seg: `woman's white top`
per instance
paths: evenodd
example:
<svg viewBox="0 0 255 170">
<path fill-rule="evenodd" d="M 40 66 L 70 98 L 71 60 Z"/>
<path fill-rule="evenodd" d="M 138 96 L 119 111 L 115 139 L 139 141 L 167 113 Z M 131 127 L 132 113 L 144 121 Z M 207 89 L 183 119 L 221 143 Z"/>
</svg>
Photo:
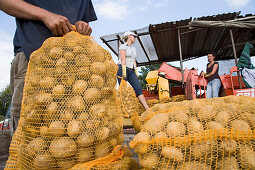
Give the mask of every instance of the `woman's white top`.
<svg viewBox="0 0 255 170">
<path fill-rule="evenodd" d="M 136 48 L 132 45 L 130 46 L 126 43 L 122 44 L 119 48 L 119 50 L 125 50 L 126 52 L 126 67 L 133 69 L 133 68 L 136 69 L 136 55 L 137 57 Z M 121 60 L 120 57 L 119 60 Z M 120 61 L 119 62 L 120 64 Z"/>
</svg>

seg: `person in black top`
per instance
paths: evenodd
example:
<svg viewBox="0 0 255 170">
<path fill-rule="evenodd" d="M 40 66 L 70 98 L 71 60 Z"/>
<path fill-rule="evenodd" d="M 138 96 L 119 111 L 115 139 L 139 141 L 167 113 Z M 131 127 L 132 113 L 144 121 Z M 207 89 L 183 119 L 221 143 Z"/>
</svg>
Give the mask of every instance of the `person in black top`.
<svg viewBox="0 0 255 170">
<path fill-rule="evenodd" d="M 209 64 L 208 62 L 206 72 L 204 75 L 206 79 L 207 77 L 208 83 L 206 93 L 206 98 L 214 98 L 219 96 L 219 91 L 221 84 L 220 78 L 218 73 L 219 67 L 219 66 L 218 62 L 214 61 L 215 57 L 215 53 L 214 52 L 210 52 L 209 54 L 208 52 L 208 60 Z"/>
<path fill-rule="evenodd" d="M 16 17 L 16 26 L 17 26 L 13 42 L 14 44 L 14 52 L 15 56 L 12 62 L 11 71 L 11 79 L 10 84 L 12 95 L 11 122 L 11 131 L 12 135 L 17 127 L 19 118 L 20 116 L 21 104 L 23 93 L 24 81 L 27 69 L 29 58 L 31 53 L 41 47 L 42 44 L 47 38 L 55 36 L 61 36 L 73 30 L 72 25 L 75 25 L 77 32 L 84 35 L 91 35 L 92 30 L 88 23 L 97 19 L 91 0 L 0 0 L 0 10 L 1 10 L 10 15 Z"/>
</svg>

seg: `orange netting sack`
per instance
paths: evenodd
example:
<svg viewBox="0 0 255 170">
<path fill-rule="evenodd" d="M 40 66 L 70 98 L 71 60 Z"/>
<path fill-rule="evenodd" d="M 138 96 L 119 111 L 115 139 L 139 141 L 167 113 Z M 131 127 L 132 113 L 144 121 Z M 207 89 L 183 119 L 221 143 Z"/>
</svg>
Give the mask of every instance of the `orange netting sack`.
<svg viewBox="0 0 255 170">
<path fill-rule="evenodd" d="M 255 98 L 243 96 L 228 96 L 228 97 L 209 99 L 201 99 L 189 101 L 161 104 L 157 104 L 139 116 L 140 126 L 140 131 L 129 144 L 139 156 L 140 165 L 147 169 L 234 169 L 255 169 Z"/>
<path fill-rule="evenodd" d="M 110 154 L 117 145 L 122 145 L 124 138 L 122 133 L 123 121 L 123 117 L 118 106 L 115 87 L 116 83 L 116 75 L 118 68 L 112 59 L 110 53 L 97 44 L 92 37 L 82 35 L 76 32 L 71 32 L 62 37 L 53 37 L 46 40 L 40 48 L 31 54 L 30 60 L 26 77 L 25 82 L 22 106 L 19 125 L 11 143 L 10 150 L 10 155 L 5 169 L 57 169 L 55 168 L 68 169 L 78 163 L 82 163 L 94 160 L 100 159 Z M 97 163 L 97 167 L 92 166 L 91 169 L 109 169 L 109 166 L 105 168 Z"/>
</svg>

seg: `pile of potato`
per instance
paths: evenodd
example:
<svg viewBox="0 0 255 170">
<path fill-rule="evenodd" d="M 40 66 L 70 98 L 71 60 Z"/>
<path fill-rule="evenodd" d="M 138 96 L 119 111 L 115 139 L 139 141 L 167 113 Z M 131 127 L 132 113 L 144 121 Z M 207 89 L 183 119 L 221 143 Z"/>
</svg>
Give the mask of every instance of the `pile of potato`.
<svg viewBox="0 0 255 170">
<path fill-rule="evenodd" d="M 255 139 L 254 135 L 255 125 L 255 98 L 243 96 L 230 96 L 222 98 L 206 99 L 160 104 L 153 105 L 149 110 L 144 112 L 138 117 L 136 123 L 140 131 L 129 144 L 139 156 L 140 165 L 147 169 L 235 169 L 255 169 Z"/>
<path fill-rule="evenodd" d="M 155 99 L 149 99 L 147 102 L 147 103 L 150 108 L 156 104 L 161 103 L 177 102 L 182 102 L 180 101 L 186 100 L 186 99 L 185 95 L 175 95 L 177 96 L 170 97 L 166 97 L 159 100 Z"/>
<path fill-rule="evenodd" d="M 180 102 L 184 100 L 186 100 L 186 96 L 184 95 L 177 95 L 172 97 L 172 102 Z"/>
<path fill-rule="evenodd" d="M 81 35 L 75 32 L 71 32 L 62 37 L 56 37 L 47 39 L 43 44 L 41 48 L 31 54 L 28 71 L 26 77 L 21 115 L 21 120 L 19 126 L 19 131 L 12 143 L 19 142 L 17 157 L 19 168 L 24 169 L 54 169 L 56 168 L 67 169 L 78 163 L 85 162 L 103 157 L 109 154 L 116 145 L 123 143 L 124 137 L 122 133 L 123 122 L 123 118 L 121 113 L 117 106 L 115 84 L 116 86 L 116 75 L 118 67 L 114 62 L 109 52 L 100 47 L 91 37 Z"/>
<path fill-rule="evenodd" d="M 140 114 L 146 110 L 144 108 L 137 98 L 134 90 L 131 86 L 127 85 L 127 82 L 125 81 L 123 81 L 120 86 L 118 90 L 117 95 L 119 100 L 120 106 L 122 110 L 123 114 L 123 116 L 128 118 L 134 113 Z"/>
</svg>

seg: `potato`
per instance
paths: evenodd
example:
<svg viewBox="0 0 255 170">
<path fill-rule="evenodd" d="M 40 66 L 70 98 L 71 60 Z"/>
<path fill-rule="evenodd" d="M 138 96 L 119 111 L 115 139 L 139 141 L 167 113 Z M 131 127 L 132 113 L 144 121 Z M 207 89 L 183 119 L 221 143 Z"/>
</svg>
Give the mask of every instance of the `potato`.
<svg viewBox="0 0 255 170">
<path fill-rule="evenodd" d="M 60 168 L 63 169 L 68 169 L 72 167 L 76 164 L 76 160 L 72 157 L 67 157 L 69 158 L 63 158 L 57 159 L 57 163 Z"/>
<path fill-rule="evenodd" d="M 222 150 L 225 154 L 229 155 L 227 154 L 235 153 L 236 151 L 237 146 L 237 142 L 234 140 L 228 140 L 224 141 L 221 141 L 220 146 L 219 145 L 220 150 Z"/>
<path fill-rule="evenodd" d="M 73 93 L 76 94 L 80 94 L 80 95 L 84 93 L 87 88 L 87 82 L 83 80 L 77 80 L 73 86 Z"/>
<path fill-rule="evenodd" d="M 180 149 L 179 149 L 175 147 L 163 146 L 162 148 L 161 155 L 163 155 L 165 157 L 170 159 L 171 160 L 176 161 L 178 162 L 183 161 L 184 157 L 184 156 Z"/>
<path fill-rule="evenodd" d="M 65 58 L 62 58 L 58 59 L 56 63 L 56 67 L 66 67 L 67 65 L 67 60 Z"/>
<path fill-rule="evenodd" d="M 154 134 L 162 130 L 167 123 L 169 119 L 168 115 L 166 114 L 157 114 L 155 115 L 150 119 L 142 126 L 142 130 L 150 133 Z"/>
<path fill-rule="evenodd" d="M 101 76 L 105 74 L 106 72 L 106 68 L 104 64 L 105 63 L 99 62 L 95 62 L 91 64 L 90 71 L 94 74 L 100 75 Z"/>
<path fill-rule="evenodd" d="M 44 120 L 48 122 L 49 121 L 57 117 L 58 105 L 56 102 L 50 102 L 52 103 L 48 106 L 47 111 L 43 116 Z"/>
<path fill-rule="evenodd" d="M 104 117 L 106 113 L 106 109 L 105 105 L 101 104 L 95 104 L 97 105 L 93 105 L 90 109 L 90 114 L 95 116 L 99 118 L 103 118 Z"/>
<path fill-rule="evenodd" d="M 148 144 L 143 144 L 138 142 L 142 142 L 150 141 L 151 139 L 150 134 L 147 132 L 140 132 L 134 136 L 133 141 L 133 142 L 137 142 L 139 143 L 134 147 L 134 151 L 137 153 L 143 154 L 148 152 L 149 146 Z"/>
<path fill-rule="evenodd" d="M 55 165 L 56 167 L 56 165 L 50 154 L 51 153 L 45 152 L 41 153 L 39 153 L 35 158 L 33 162 L 34 162 L 34 165 L 36 169 L 52 169 Z"/>
<path fill-rule="evenodd" d="M 166 129 L 166 133 L 167 133 L 169 137 L 174 137 L 183 136 L 186 132 L 186 128 L 184 124 L 183 123 L 171 121 L 167 126 Z"/>
<path fill-rule="evenodd" d="M 102 88 L 104 85 L 104 80 L 101 76 L 93 74 L 90 78 L 89 83 L 90 87 L 97 88 Z"/>
<path fill-rule="evenodd" d="M 62 158 L 71 156 L 76 153 L 77 145 L 73 139 L 67 138 L 55 138 L 51 143 L 49 149 L 49 150 L 54 157 L 58 158 Z"/>
<path fill-rule="evenodd" d="M 25 115 L 25 121 L 28 123 L 35 124 L 36 123 L 40 123 L 41 121 L 41 113 L 35 110 L 31 110 L 30 112 L 30 110 L 24 113 L 28 113 L 26 114 Z"/>
<path fill-rule="evenodd" d="M 46 126 L 42 126 L 40 129 L 40 136 L 42 137 L 46 137 L 50 136 L 49 128 Z"/>
<path fill-rule="evenodd" d="M 95 146 L 95 157 L 96 159 L 101 158 L 107 155 L 111 152 L 111 148 L 109 144 L 109 142 L 104 142 Z"/>
<path fill-rule="evenodd" d="M 101 97 L 101 93 L 98 89 L 94 88 L 90 88 L 86 90 L 84 94 L 84 100 L 87 102 L 91 103 L 95 102 L 99 102 L 99 100 Z"/>
<path fill-rule="evenodd" d="M 42 79 L 41 79 L 39 83 L 40 87 L 43 88 L 53 88 L 55 86 L 55 82 L 56 83 L 54 78 L 52 77 L 46 77 Z"/>
<path fill-rule="evenodd" d="M 65 126 L 63 122 L 61 121 L 53 121 L 49 126 L 49 131 L 52 136 L 62 136 L 65 132 Z"/>
<path fill-rule="evenodd" d="M 159 156 L 158 155 L 154 153 L 151 153 L 144 156 L 144 157 L 139 159 L 140 163 L 141 166 L 145 168 L 152 169 L 156 169 L 157 164 L 159 159 Z"/>
<path fill-rule="evenodd" d="M 246 112 L 242 114 L 242 115 L 241 119 L 247 122 L 248 124 L 251 128 L 251 129 L 255 129 L 255 118 L 254 113 L 253 113 L 255 109 L 248 110 L 252 113 L 250 113 Z"/>
<path fill-rule="evenodd" d="M 243 163 L 241 165 L 242 169 L 255 169 L 255 153 L 250 145 L 246 144 L 247 145 L 242 144 L 240 145 L 239 146 L 239 153 L 237 157 L 238 158 L 238 162 L 239 162 Z"/>
<path fill-rule="evenodd" d="M 244 131 L 250 131 L 251 129 L 247 122 L 246 122 L 242 120 L 233 120 L 231 123 L 231 127 L 233 130 Z"/>
<path fill-rule="evenodd" d="M 103 128 L 98 129 L 95 134 L 95 139 L 100 142 L 104 141 L 109 137 L 110 133 L 110 132 L 109 128 L 105 127 L 101 127 Z"/>
<path fill-rule="evenodd" d="M 73 138 L 77 137 L 80 133 L 82 129 L 82 124 L 81 122 L 76 120 L 73 120 L 69 122 L 67 126 L 67 134 L 72 138 Z"/>
<path fill-rule="evenodd" d="M 216 115 L 216 112 L 213 106 L 211 105 L 204 105 L 204 106 L 199 109 L 201 110 L 198 110 L 197 116 L 200 121 L 209 121 L 213 119 Z"/>
<path fill-rule="evenodd" d="M 170 112 L 169 115 L 170 120 L 179 122 L 185 124 L 187 124 L 189 120 L 189 118 L 187 114 L 182 110 L 176 110 L 178 111 Z"/>
<path fill-rule="evenodd" d="M 229 156 L 231 157 L 226 157 L 222 159 L 224 160 L 220 160 L 216 163 L 218 164 L 217 167 L 219 169 L 234 170 L 238 170 L 240 169 L 237 161 L 235 157 L 233 156 Z"/>
<path fill-rule="evenodd" d="M 52 91 L 52 95 L 55 97 L 59 97 L 59 98 L 63 97 L 64 93 L 65 95 L 65 90 L 64 86 L 59 84 L 60 85 L 56 85 L 53 89 Z"/>
<path fill-rule="evenodd" d="M 69 101 L 69 106 L 70 106 L 72 110 L 77 111 L 81 111 L 85 109 L 85 104 L 83 100 L 82 96 L 78 95 L 76 96 L 75 96 L 71 99 Z"/>
<path fill-rule="evenodd" d="M 67 59 L 74 59 L 75 57 L 74 53 L 69 51 L 68 51 L 64 53 L 64 58 Z"/>
<path fill-rule="evenodd" d="M 66 110 L 64 112 L 63 110 L 60 114 L 60 118 L 58 119 L 65 123 L 69 122 L 69 121 L 73 120 L 73 115 L 70 111 Z"/>
<path fill-rule="evenodd" d="M 219 122 L 225 127 L 226 127 L 230 119 L 231 118 L 229 113 L 226 111 L 222 111 L 218 113 L 215 118 L 215 121 Z"/>
<path fill-rule="evenodd" d="M 77 161 L 81 163 L 84 162 L 90 161 L 93 157 L 94 156 L 94 152 L 93 148 L 80 148 L 78 152 Z"/>
<path fill-rule="evenodd" d="M 118 142 L 117 138 L 113 138 L 109 140 L 109 142 L 112 148 L 114 148 L 118 143 Z"/>
<path fill-rule="evenodd" d="M 77 77 L 80 79 L 86 79 L 87 80 L 91 75 L 89 71 L 89 67 L 87 66 L 82 66 L 78 69 L 77 73 Z"/>
<path fill-rule="evenodd" d="M 167 138 L 168 136 L 166 132 L 161 131 L 161 132 L 156 133 L 155 137 L 153 138 L 160 138 L 158 139 L 163 138 Z"/>
<path fill-rule="evenodd" d="M 82 55 L 77 55 L 75 58 L 75 64 L 80 67 L 87 66 L 89 66 L 90 62 L 89 57 L 87 55 L 81 54 Z M 86 71 L 89 72 L 89 69 Z"/>
<path fill-rule="evenodd" d="M 39 94 L 35 97 L 35 99 L 36 103 L 40 105 L 44 105 L 51 102 L 52 101 L 52 97 L 51 94 L 47 93 L 41 93 Z"/>
<path fill-rule="evenodd" d="M 189 134 L 198 133 L 203 131 L 204 129 L 202 124 L 198 121 L 196 117 L 191 117 L 187 125 L 187 129 Z"/>
<path fill-rule="evenodd" d="M 86 123 L 86 121 L 90 119 L 89 116 L 90 115 L 86 112 L 81 112 L 79 116 L 77 117 L 77 121 L 78 120 L 82 121 Z"/>
<path fill-rule="evenodd" d="M 208 130 L 209 129 L 222 130 L 223 132 L 224 128 L 223 125 L 220 123 L 216 121 L 210 121 L 212 122 L 208 122 L 206 125 Z"/>
<path fill-rule="evenodd" d="M 78 145 L 82 147 L 87 147 L 92 145 L 94 141 L 93 137 L 89 134 L 85 132 L 83 133 L 79 136 L 78 135 L 77 141 Z"/>
<path fill-rule="evenodd" d="M 43 139 L 44 138 L 39 137 L 34 139 L 27 145 L 27 152 L 32 156 L 36 154 L 40 151 L 42 151 L 46 148 L 47 144 L 46 143 Z"/>
<path fill-rule="evenodd" d="M 62 57 L 63 51 L 63 49 L 59 47 L 54 47 L 50 50 L 49 55 L 50 58 L 55 60 L 61 57 Z"/>
<path fill-rule="evenodd" d="M 216 149 L 217 145 L 217 142 L 215 141 L 206 141 L 198 144 L 196 144 L 194 143 L 191 147 L 190 149 L 192 154 L 195 158 L 200 158 L 206 155 L 205 154 L 209 155 L 207 154 L 209 154 Z"/>
<path fill-rule="evenodd" d="M 111 59 L 112 60 L 107 60 L 105 63 L 105 68 L 106 66 L 107 73 L 114 75 L 116 75 L 117 74 L 118 68 L 117 64 Z"/>
</svg>

